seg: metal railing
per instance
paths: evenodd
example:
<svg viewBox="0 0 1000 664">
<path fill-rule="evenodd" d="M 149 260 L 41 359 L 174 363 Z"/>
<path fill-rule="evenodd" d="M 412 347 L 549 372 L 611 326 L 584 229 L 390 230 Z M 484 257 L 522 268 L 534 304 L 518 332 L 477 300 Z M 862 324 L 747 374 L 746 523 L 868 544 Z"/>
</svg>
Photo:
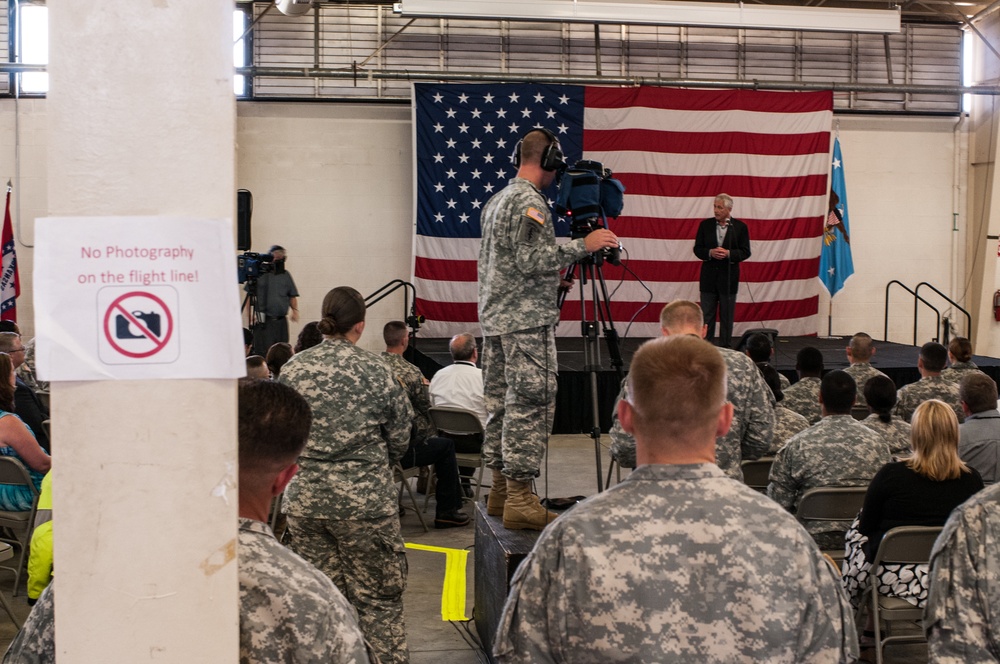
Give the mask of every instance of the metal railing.
<svg viewBox="0 0 1000 664">
<path fill-rule="evenodd" d="M 929 302 L 918 294 L 916 290 L 910 288 L 898 280 L 893 280 L 887 283 L 885 292 L 884 331 L 883 340 L 888 341 L 889 319 L 889 295 L 891 287 L 895 284 L 899 286 L 914 297 L 913 338 L 913 346 L 918 345 L 918 315 L 919 303 L 923 303 L 934 312 L 937 318 L 935 330 L 937 336 L 933 340 L 938 341 L 941 328 L 941 314 L 939 310 Z"/>
<path fill-rule="evenodd" d="M 929 288 L 954 308 L 964 314 L 967 320 L 966 331 L 966 336 L 970 335 L 972 327 L 972 321 L 971 314 L 957 303 L 933 285 L 927 282 L 920 282 L 915 289 L 917 294 L 923 286 Z M 941 343 L 946 346 L 950 343 L 950 330 L 949 319 L 944 317 L 944 324 L 941 336 Z"/>
</svg>

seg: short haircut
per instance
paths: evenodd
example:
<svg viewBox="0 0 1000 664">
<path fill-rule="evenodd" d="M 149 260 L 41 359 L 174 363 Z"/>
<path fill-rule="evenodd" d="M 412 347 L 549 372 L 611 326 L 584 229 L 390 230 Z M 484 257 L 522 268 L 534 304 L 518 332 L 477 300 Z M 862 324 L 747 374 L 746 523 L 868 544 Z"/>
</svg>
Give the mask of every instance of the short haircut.
<svg viewBox="0 0 1000 664">
<path fill-rule="evenodd" d="M 312 421 L 311 409 L 305 399 L 289 386 L 272 381 L 256 380 L 240 380 L 238 390 L 238 456 L 242 484 L 245 473 L 268 473 L 277 472 L 295 462 L 307 442 Z"/>
<path fill-rule="evenodd" d="M 705 322 L 701 307 L 696 303 L 686 300 L 676 300 L 665 305 L 661 312 L 660 319 L 661 327 L 669 331 L 675 332 L 687 328 L 693 328 L 700 331 Z"/>
<path fill-rule="evenodd" d="M 958 456 L 959 427 L 957 417 L 951 407 L 938 399 L 931 399 L 918 405 L 911 419 L 911 447 L 914 455 L 905 462 L 907 466 L 919 474 L 935 481 L 940 481 L 958 478 L 962 472 L 969 472 L 968 468 Z"/>
<path fill-rule="evenodd" d="M 733 206 L 733 201 L 732 197 L 725 193 L 721 193 L 716 195 L 713 201 L 722 201 L 728 210 L 732 210 Z"/>
<path fill-rule="evenodd" d="M 324 298 L 321 311 L 322 317 L 318 324 L 318 330 L 324 335 L 343 335 L 350 331 L 354 326 L 365 320 L 366 310 L 364 299 L 356 289 L 350 287 L 342 286 L 330 290 Z"/>
<path fill-rule="evenodd" d="M 998 393 L 997 385 L 993 379 L 985 374 L 977 372 L 971 372 L 962 378 L 959 385 L 960 398 L 968 407 L 972 414 L 997 409 Z"/>
<path fill-rule="evenodd" d="M 797 353 L 796 360 L 796 369 L 801 372 L 812 375 L 818 375 L 822 373 L 824 368 L 823 355 L 816 347 L 806 346 Z"/>
<path fill-rule="evenodd" d="M 272 376 L 276 379 L 285 363 L 292 357 L 294 353 L 291 345 L 285 342 L 277 342 L 268 349 L 266 357 L 266 363 Z"/>
<path fill-rule="evenodd" d="M 719 351 L 707 342 L 689 335 L 676 335 L 647 341 L 634 355 L 628 377 L 628 395 L 634 414 L 633 422 L 636 433 L 659 439 L 665 438 L 672 439 L 686 438 L 692 431 L 708 426 L 714 421 L 726 400 L 726 365 Z"/>
<path fill-rule="evenodd" d="M 871 358 L 874 348 L 872 337 L 865 332 L 858 332 L 850 340 L 849 346 L 853 358 L 860 361 L 866 361 Z"/>
<path fill-rule="evenodd" d="M 878 415 L 880 420 L 885 423 L 891 422 L 891 412 L 897 401 L 897 389 L 893 381 L 884 375 L 877 375 L 867 380 L 863 387 L 863 394 L 866 402 L 872 412 Z"/>
<path fill-rule="evenodd" d="M 20 331 L 18 326 L 16 322 L 8 320 L 0 321 L 0 332 L 11 332 L 15 333 L 19 335 Z"/>
<path fill-rule="evenodd" d="M 454 361 L 471 361 L 472 358 L 476 351 L 476 339 L 472 334 L 465 333 L 454 336 L 449 343 L 449 349 L 451 356 Z"/>
<path fill-rule="evenodd" d="M 954 337 L 949 344 L 948 349 L 957 362 L 967 362 L 971 360 L 973 351 L 971 341 L 964 337 Z"/>
<path fill-rule="evenodd" d="M 9 353 L 15 349 L 19 344 L 20 335 L 13 332 L 0 332 L 0 352 Z"/>
<path fill-rule="evenodd" d="M 257 379 L 267 379 L 269 376 L 269 370 L 267 366 L 265 358 L 259 355 L 251 355 L 246 358 L 246 363 L 247 377 Z"/>
<path fill-rule="evenodd" d="M 770 360 L 773 347 L 769 336 L 762 333 L 754 333 L 748 339 L 746 345 L 746 350 L 747 354 L 755 363 L 766 362 Z"/>
<path fill-rule="evenodd" d="M 546 148 L 553 143 L 553 139 L 545 132 L 539 129 L 534 129 L 526 134 L 523 138 L 520 143 L 519 153 L 521 164 L 527 164 L 540 165 L 541 161 L 541 157 Z"/>
<path fill-rule="evenodd" d="M 384 326 L 383 331 L 383 337 L 386 347 L 391 348 L 401 346 L 408 335 L 408 331 L 406 325 L 403 321 L 388 321 Z"/>
<path fill-rule="evenodd" d="M 273 253 L 277 251 L 284 252 L 286 251 L 284 247 L 280 245 L 275 244 L 270 247 L 269 252 L 273 254 Z"/>
<path fill-rule="evenodd" d="M 826 412 L 830 414 L 849 414 L 855 402 L 857 389 L 855 381 L 852 376 L 841 370 L 836 370 L 828 373 L 821 379 L 820 394 Z"/>
<path fill-rule="evenodd" d="M 783 400 L 783 392 L 781 388 L 780 376 L 775 368 L 769 364 L 759 362 L 756 366 L 761 373 L 762 377 L 778 403 Z"/>
<path fill-rule="evenodd" d="M 323 341 L 323 335 L 319 330 L 319 321 L 311 321 L 304 326 L 300 331 L 293 351 L 297 353 L 317 345 Z"/>
<path fill-rule="evenodd" d="M 921 347 L 919 356 L 922 360 L 924 369 L 930 372 L 940 372 L 945 368 L 947 361 L 947 351 L 942 344 L 935 342 L 928 342 Z"/>
</svg>

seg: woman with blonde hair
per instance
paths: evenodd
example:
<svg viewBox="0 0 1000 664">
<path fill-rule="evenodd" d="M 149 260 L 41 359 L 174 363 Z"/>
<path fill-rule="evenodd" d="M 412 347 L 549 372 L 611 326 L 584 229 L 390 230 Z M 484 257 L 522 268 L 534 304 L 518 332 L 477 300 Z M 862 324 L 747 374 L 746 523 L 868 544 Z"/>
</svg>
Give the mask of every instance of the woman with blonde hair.
<svg viewBox="0 0 1000 664">
<path fill-rule="evenodd" d="M 914 454 L 907 459 L 887 464 L 875 475 L 869 486 L 862 511 L 846 535 L 846 557 L 844 563 L 844 584 L 853 605 L 857 607 L 861 595 L 874 577 L 881 593 L 900 598 L 915 606 L 922 606 L 926 603 L 928 583 L 926 565 L 884 565 L 871 574 L 869 561 L 873 559 L 884 536 L 890 529 L 900 526 L 943 526 L 952 510 L 984 487 L 979 472 L 963 464 L 957 453 L 959 436 L 958 421 L 952 408 L 940 400 L 932 399 L 919 405 L 911 419 L 911 446 Z"/>
</svg>

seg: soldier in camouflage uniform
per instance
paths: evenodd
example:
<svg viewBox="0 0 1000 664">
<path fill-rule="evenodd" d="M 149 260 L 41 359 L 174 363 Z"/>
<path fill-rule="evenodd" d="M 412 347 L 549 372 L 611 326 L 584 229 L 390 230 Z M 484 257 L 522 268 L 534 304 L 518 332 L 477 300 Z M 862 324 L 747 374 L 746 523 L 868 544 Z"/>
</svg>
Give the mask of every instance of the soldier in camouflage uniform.
<svg viewBox="0 0 1000 664">
<path fill-rule="evenodd" d="M 418 368 L 405 359 L 403 355 L 409 340 L 407 327 L 403 321 L 389 321 L 383 328 L 383 338 L 386 344 L 386 350 L 381 356 L 392 374 L 406 391 L 415 415 L 409 445 L 399 463 L 404 469 L 433 465 L 436 477 L 436 505 L 435 528 L 461 527 L 471 523 L 470 517 L 461 511 L 462 493 L 454 441 L 445 437 L 436 436 L 437 431 L 430 417 L 430 399 L 426 380 Z"/>
<path fill-rule="evenodd" d="M 819 401 L 820 381 L 824 368 L 822 353 L 814 347 L 804 347 L 798 353 L 796 359 L 796 369 L 800 379 L 784 391 L 783 406 L 805 417 L 811 425 L 818 423 L 822 416 Z"/>
<path fill-rule="evenodd" d="M 809 427 L 808 421 L 802 416 L 784 407 L 782 403 L 783 399 L 783 393 L 778 373 L 773 367 L 766 363 L 756 363 L 761 374 L 777 402 L 774 407 L 775 420 L 772 440 L 766 455 L 773 456 L 795 435 Z"/>
<path fill-rule="evenodd" d="M 893 381 L 886 376 L 875 376 L 867 380 L 864 389 L 865 396 L 870 413 L 861 423 L 882 436 L 894 456 L 909 456 L 911 449 L 911 428 L 909 424 L 891 413 L 896 403 L 896 390 Z"/>
<path fill-rule="evenodd" d="M 942 370 L 941 377 L 946 380 L 958 384 L 966 374 L 977 372 L 983 373 L 972 360 L 973 350 L 970 340 L 964 337 L 954 337 L 949 344 L 948 351 L 949 367 Z"/>
<path fill-rule="evenodd" d="M 753 362 L 744 354 L 727 348 L 719 347 L 727 367 L 727 395 L 734 408 L 733 422 L 728 432 L 716 441 L 716 464 L 729 476 L 742 482 L 743 477 L 740 465 L 743 459 L 755 459 L 765 454 L 771 443 L 774 425 L 774 398 Z M 703 338 L 707 333 L 701 308 L 695 303 L 685 300 L 675 300 L 661 310 L 661 331 L 664 336 L 689 335 Z M 616 411 L 610 435 L 612 441 L 611 452 L 623 467 L 635 467 L 635 439 L 621 428 Z M 618 398 L 618 402 L 627 398 L 627 379 Z"/>
<path fill-rule="evenodd" d="M 494 652 L 501 663 L 571 662 L 581 664 L 616 662 L 849 662 L 857 658 L 857 639 L 849 606 L 833 568 L 826 563 L 806 532 L 785 511 L 753 490 L 727 477 L 713 462 L 717 442 L 732 417 L 732 404 L 726 403 L 725 362 L 711 345 L 693 336 L 677 335 L 644 343 L 632 361 L 627 399 L 618 405 L 619 421 L 637 440 L 638 469 L 613 488 L 582 503 L 547 528 L 515 574 L 494 644 Z"/>
<path fill-rule="evenodd" d="M 746 345 L 745 352 L 757 366 L 767 380 L 765 372 L 765 367 L 772 367 L 771 362 L 774 352 L 773 345 L 769 336 L 762 333 L 755 333 L 748 338 Z M 779 386 L 782 392 L 790 387 L 790 382 L 788 378 L 774 370 L 777 374 L 780 385 Z"/>
<path fill-rule="evenodd" d="M 897 402 L 894 413 L 908 423 L 919 404 L 930 399 L 938 399 L 949 405 L 956 414 L 959 423 L 964 422 L 964 412 L 961 405 L 958 384 L 944 379 L 941 374 L 947 360 L 947 350 L 940 343 L 930 342 L 921 347 L 917 366 L 922 378 L 918 381 L 904 386 L 897 391 Z"/>
<path fill-rule="evenodd" d="M 413 411 L 402 387 L 391 375 L 379 357 L 355 345 L 364 329 L 365 306 L 362 296 L 354 288 L 339 287 L 325 295 L 319 328 L 326 338 L 321 344 L 295 355 L 283 368 L 279 381 L 295 388 L 311 405 L 314 419 L 311 437 L 300 459 L 300 473 L 286 490 L 284 504 L 293 549 L 328 575 L 358 611 L 361 628 L 376 654 L 385 664 L 408 662 L 402 598 L 406 583 L 407 563 L 401 534 L 392 468 L 408 447 Z"/>
<path fill-rule="evenodd" d="M 557 246 L 551 215 L 545 198 L 540 192 L 551 184 L 558 170 L 564 163 L 557 139 L 549 131 L 536 129 L 524 136 L 517 149 L 518 176 L 486 203 L 481 218 L 481 243 L 478 267 L 478 311 L 483 333 L 483 366 L 486 404 L 488 415 L 483 451 L 486 466 L 494 470 L 492 488 L 487 502 L 489 515 L 503 515 L 505 528 L 541 529 L 554 516 L 543 508 L 530 492 L 530 482 L 537 476 L 554 415 L 557 366 L 553 325 L 558 321 L 557 293 L 560 282 L 559 270 L 597 250 L 619 246 L 616 236 L 606 229 L 597 229 L 585 237 Z"/>
<path fill-rule="evenodd" d="M 296 471 L 295 461 L 307 441 L 311 419 L 310 410 L 304 399 L 289 388 L 269 381 L 242 380 L 239 389 L 239 508 L 238 563 L 240 615 L 240 664 L 272 664 L 278 661 L 320 664 L 369 662 L 365 641 L 357 624 L 356 612 L 326 575 L 278 543 L 266 522 L 272 498 L 280 493 Z M 6 654 L 4 662 L 30 664 L 55 662 L 54 625 L 54 585 L 47 587 Z"/>
<path fill-rule="evenodd" d="M 1000 586 L 1000 485 L 993 485 L 981 491 L 953 511 L 936 542 L 930 560 L 930 589 L 923 623 L 929 646 L 929 661 L 941 664 L 962 664 L 1000 661 Z"/>
<path fill-rule="evenodd" d="M 790 511 L 794 513 L 803 494 L 811 488 L 833 486 L 867 486 L 875 475 L 891 458 L 888 447 L 880 435 L 855 420 L 850 413 L 855 400 L 856 387 L 852 378 L 843 371 L 831 371 L 822 380 L 820 397 L 824 415 L 821 422 L 796 435 L 777 453 L 769 475 L 768 496 Z M 847 524 L 834 522 L 811 521 L 805 526 L 822 549 L 843 549 Z"/>
<path fill-rule="evenodd" d="M 877 376 L 887 376 L 882 372 L 874 368 L 871 364 L 871 359 L 876 351 L 872 338 L 867 333 L 859 332 L 852 337 L 846 349 L 846 353 L 850 364 L 844 371 L 854 379 L 857 386 L 857 406 L 867 407 L 867 403 L 864 395 L 865 385 L 870 378 Z"/>
</svg>

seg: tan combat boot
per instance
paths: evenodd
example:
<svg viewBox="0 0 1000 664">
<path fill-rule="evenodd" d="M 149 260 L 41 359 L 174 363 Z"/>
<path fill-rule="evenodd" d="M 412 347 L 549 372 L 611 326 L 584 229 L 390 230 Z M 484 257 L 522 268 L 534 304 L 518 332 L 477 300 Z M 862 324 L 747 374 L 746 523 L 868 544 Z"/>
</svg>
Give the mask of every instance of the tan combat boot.
<svg viewBox="0 0 1000 664">
<path fill-rule="evenodd" d="M 504 506 L 508 496 L 507 485 L 507 478 L 498 470 L 492 469 L 492 477 L 491 488 L 487 498 L 487 514 L 491 516 L 502 516 L 504 512 Z"/>
<path fill-rule="evenodd" d="M 531 492 L 530 484 L 513 480 L 508 478 L 507 483 L 508 496 L 503 511 L 503 524 L 506 529 L 518 529 L 543 530 L 547 524 L 552 522 L 558 515 L 545 509 L 540 503 L 538 497 Z"/>
</svg>

